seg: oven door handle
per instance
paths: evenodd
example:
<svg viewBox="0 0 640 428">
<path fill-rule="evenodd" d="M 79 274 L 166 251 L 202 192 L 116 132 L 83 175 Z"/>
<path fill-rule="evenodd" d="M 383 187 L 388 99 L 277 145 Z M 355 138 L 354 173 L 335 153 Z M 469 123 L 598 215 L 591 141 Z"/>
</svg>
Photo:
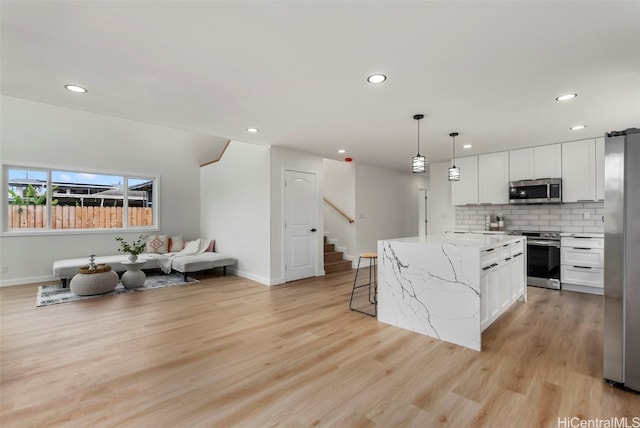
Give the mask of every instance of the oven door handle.
<svg viewBox="0 0 640 428">
<path fill-rule="evenodd" d="M 527 240 L 527 245 L 541 246 L 552 247 L 560 248 L 560 242 L 556 241 L 533 240 Z"/>
</svg>

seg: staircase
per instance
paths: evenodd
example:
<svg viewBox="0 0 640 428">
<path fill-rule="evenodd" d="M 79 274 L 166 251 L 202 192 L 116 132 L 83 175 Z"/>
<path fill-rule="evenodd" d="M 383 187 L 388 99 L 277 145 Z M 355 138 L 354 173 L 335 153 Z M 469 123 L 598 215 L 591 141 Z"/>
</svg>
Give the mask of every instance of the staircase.
<svg viewBox="0 0 640 428">
<path fill-rule="evenodd" d="M 335 244 L 331 244 L 327 243 L 327 239 L 325 236 L 324 241 L 324 268 L 326 274 L 331 273 L 337 272 L 348 271 L 352 269 L 352 262 L 348 260 L 343 260 L 343 253 L 335 250 Z"/>
</svg>

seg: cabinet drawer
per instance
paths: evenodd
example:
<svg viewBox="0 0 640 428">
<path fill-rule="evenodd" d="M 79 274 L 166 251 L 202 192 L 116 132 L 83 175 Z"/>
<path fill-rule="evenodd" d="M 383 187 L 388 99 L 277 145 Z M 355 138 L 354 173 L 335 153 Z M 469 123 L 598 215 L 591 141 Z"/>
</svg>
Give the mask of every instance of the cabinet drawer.
<svg viewBox="0 0 640 428">
<path fill-rule="evenodd" d="M 604 238 L 592 238 L 570 237 L 561 237 L 561 246 L 564 247 L 594 248 L 604 248 Z"/>
<path fill-rule="evenodd" d="M 584 247 L 562 247 L 561 252 L 561 265 L 584 266 L 602 268 L 604 267 L 604 249 L 592 249 Z"/>
<path fill-rule="evenodd" d="M 480 266 L 483 267 L 495 263 L 499 260 L 499 251 L 500 253 L 499 247 L 494 249 L 482 250 L 480 253 Z"/>
<path fill-rule="evenodd" d="M 601 268 L 591 268 L 585 267 L 583 268 L 566 265 L 561 266 L 561 282 L 580 285 L 603 288 L 604 278 L 604 270 Z"/>
<path fill-rule="evenodd" d="M 515 243 L 511 244 L 511 255 L 512 257 L 516 255 L 516 254 L 523 253 L 524 251 L 524 243 L 522 240 Z"/>
</svg>

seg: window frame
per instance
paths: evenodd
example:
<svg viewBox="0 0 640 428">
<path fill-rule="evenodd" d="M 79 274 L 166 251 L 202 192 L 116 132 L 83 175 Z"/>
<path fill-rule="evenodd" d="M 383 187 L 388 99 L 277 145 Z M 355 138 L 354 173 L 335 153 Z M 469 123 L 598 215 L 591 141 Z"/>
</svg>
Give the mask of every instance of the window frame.
<svg viewBox="0 0 640 428">
<path fill-rule="evenodd" d="M 0 236 L 6 237 L 10 236 L 57 235 L 90 234 L 138 232 L 152 232 L 160 230 L 160 194 L 161 178 L 160 174 L 150 173 L 96 169 L 92 168 L 82 169 L 75 167 L 52 167 L 47 165 L 20 163 L 22 162 L 3 162 L 1 166 L 2 170 L 2 184 L 4 189 L 0 197 L 0 203 L 2 207 Z M 116 228 L 89 228 L 55 229 L 51 228 L 51 211 L 53 195 L 52 189 L 52 175 L 53 171 L 103 175 L 114 175 L 123 177 L 123 216 L 122 227 Z M 8 223 L 9 200 L 8 196 L 9 174 L 10 169 L 32 170 L 45 172 L 47 179 L 46 216 L 47 222 L 46 227 L 38 228 L 10 229 Z M 131 180 L 148 179 L 152 181 L 151 204 L 153 219 L 153 224 L 148 226 L 130 226 L 129 211 L 129 182 Z"/>
</svg>

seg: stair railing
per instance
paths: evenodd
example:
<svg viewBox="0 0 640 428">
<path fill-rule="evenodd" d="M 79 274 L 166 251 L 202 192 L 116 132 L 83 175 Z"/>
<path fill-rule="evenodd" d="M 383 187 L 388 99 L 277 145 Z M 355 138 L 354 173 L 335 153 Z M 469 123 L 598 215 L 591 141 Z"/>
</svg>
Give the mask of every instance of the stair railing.
<svg viewBox="0 0 640 428">
<path fill-rule="evenodd" d="M 354 223 L 356 221 L 355 220 L 351 218 L 341 210 L 335 205 L 325 198 L 323 198 L 324 202 L 326 203 L 334 209 L 344 218 L 350 223 Z"/>
</svg>

